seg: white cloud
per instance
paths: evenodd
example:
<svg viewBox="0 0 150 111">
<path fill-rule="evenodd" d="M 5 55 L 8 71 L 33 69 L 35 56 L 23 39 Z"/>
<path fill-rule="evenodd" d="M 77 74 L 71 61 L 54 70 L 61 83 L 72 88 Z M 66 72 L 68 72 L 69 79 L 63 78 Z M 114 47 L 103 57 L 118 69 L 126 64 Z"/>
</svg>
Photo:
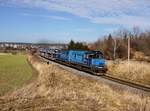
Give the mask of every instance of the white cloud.
<svg viewBox="0 0 150 111">
<path fill-rule="evenodd" d="M 80 32 L 78 33 L 84 32 L 91 33 L 95 31 L 93 28 L 79 28 L 74 30 L 76 31 L 74 32 Z"/>
<path fill-rule="evenodd" d="M 127 26 L 140 26 L 145 27 L 150 26 L 150 22 L 149 19 L 150 17 L 146 18 L 146 17 L 139 16 L 135 16 L 121 15 L 122 16 L 110 17 L 99 17 L 91 18 L 91 21 L 95 23 L 108 24 L 117 24 Z"/>
<path fill-rule="evenodd" d="M 60 20 L 70 20 L 72 19 L 61 16 L 58 16 L 54 15 L 56 16 L 52 15 L 48 15 L 36 14 L 27 13 L 23 13 L 20 15 L 27 16 L 38 17 L 51 19 Z"/>
<path fill-rule="evenodd" d="M 150 15 L 150 0 L 7 0 L 7 3 L 12 4 L 22 5 L 23 6 L 36 7 L 45 8 L 43 9 L 58 11 L 70 13 L 81 17 L 86 18 L 95 23 L 106 24 L 117 24 L 127 26 L 132 26 L 137 25 L 139 26 L 146 27 L 150 26 L 150 21 L 149 23 Z M 5 2 L 6 4 L 6 0 L 1 0 L 0 2 Z M 56 18 L 58 17 L 53 17 Z"/>
</svg>

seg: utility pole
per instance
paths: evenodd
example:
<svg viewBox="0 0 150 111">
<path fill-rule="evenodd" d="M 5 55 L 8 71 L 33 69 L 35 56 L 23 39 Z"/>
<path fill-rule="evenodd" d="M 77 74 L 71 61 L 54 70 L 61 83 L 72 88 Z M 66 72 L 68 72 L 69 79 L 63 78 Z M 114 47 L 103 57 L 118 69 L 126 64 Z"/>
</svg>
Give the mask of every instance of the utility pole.
<svg viewBox="0 0 150 111">
<path fill-rule="evenodd" d="M 128 73 L 130 73 L 130 38 L 131 34 L 129 34 L 128 37 Z"/>
<path fill-rule="evenodd" d="M 128 38 L 128 64 L 130 60 L 130 36 L 132 35 L 129 35 Z"/>
<path fill-rule="evenodd" d="M 116 57 L 116 37 L 114 40 L 114 56 L 113 54 L 114 57 L 114 61 Z"/>
</svg>

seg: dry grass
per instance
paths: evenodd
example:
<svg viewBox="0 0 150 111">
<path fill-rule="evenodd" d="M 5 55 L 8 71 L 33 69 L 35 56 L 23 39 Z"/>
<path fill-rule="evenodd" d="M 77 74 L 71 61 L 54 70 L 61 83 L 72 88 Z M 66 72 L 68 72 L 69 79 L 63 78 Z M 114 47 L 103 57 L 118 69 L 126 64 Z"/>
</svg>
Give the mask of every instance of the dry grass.
<svg viewBox="0 0 150 111">
<path fill-rule="evenodd" d="M 126 91 L 122 92 L 123 91 L 116 91 L 107 85 L 104 84 L 89 77 L 84 77 L 77 75 L 74 74 L 52 64 L 47 65 L 47 64 L 41 62 L 31 56 L 29 56 L 29 60 L 33 65 L 39 72 L 38 78 L 33 82 L 26 86 L 14 92 L 10 95 L 7 95 L 0 98 L 0 109 L 3 110 L 31 110 L 40 111 L 44 110 L 51 111 L 56 111 L 60 110 L 67 111 L 84 111 L 82 110 L 89 111 L 149 111 L 150 109 L 150 98 L 148 97 L 141 97 L 138 95 L 133 94 Z"/>
<path fill-rule="evenodd" d="M 129 65 L 127 61 L 119 61 L 115 63 L 112 61 L 108 61 L 107 64 L 108 62 L 108 66 L 109 72 L 107 73 L 109 73 L 118 77 L 119 77 L 131 80 L 132 81 L 142 83 L 148 85 L 150 85 L 150 63 L 135 61 L 130 61 Z"/>
</svg>

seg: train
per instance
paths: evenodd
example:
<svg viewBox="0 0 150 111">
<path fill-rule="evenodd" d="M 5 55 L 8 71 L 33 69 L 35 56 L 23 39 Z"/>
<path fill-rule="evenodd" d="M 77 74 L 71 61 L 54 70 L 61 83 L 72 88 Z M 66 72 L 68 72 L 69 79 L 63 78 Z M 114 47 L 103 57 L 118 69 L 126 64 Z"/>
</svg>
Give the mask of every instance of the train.
<svg viewBox="0 0 150 111">
<path fill-rule="evenodd" d="M 79 50 L 64 50 L 43 48 L 44 49 L 40 49 L 39 52 L 40 56 L 41 56 L 47 59 L 52 60 L 56 62 L 57 62 L 61 63 L 66 64 L 69 66 L 73 66 L 79 69 L 80 69 L 92 72 L 98 73 L 100 73 L 98 74 L 103 73 L 103 74 L 107 72 L 106 60 L 104 58 L 104 53 L 103 55 L 102 51 L 95 51 Z"/>
</svg>

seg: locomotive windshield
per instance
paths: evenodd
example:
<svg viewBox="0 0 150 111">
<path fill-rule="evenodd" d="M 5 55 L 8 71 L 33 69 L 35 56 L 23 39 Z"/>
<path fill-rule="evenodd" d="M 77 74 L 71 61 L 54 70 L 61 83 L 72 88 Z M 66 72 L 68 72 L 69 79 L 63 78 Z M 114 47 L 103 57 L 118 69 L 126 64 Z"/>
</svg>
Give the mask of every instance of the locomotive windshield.
<svg viewBox="0 0 150 111">
<path fill-rule="evenodd" d="M 103 55 L 99 54 L 89 54 L 88 57 L 89 58 L 102 59 L 103 57 Z"/>
<path fill-rule="evenodd" d="M 87 54 L 87 58 L 102 59 L 105 57 L 103 57 L 103 53 L 99 51 L 94 51 L 92 52 Z"/>
</svg>

